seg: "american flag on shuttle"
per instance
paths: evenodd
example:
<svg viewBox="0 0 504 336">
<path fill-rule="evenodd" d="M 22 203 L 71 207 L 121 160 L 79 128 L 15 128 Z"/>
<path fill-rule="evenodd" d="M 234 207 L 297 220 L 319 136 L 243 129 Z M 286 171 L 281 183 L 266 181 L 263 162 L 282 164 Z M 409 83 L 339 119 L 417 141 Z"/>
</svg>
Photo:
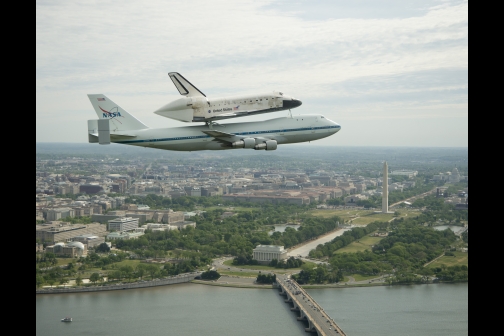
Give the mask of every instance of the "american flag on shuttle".
<svg viewBox="0 0 504 336">
<path fill-rule="evenodd" d="M 233 107 L 233 110 L 238 110 L 240 105 L 239 105 L 235 107 Z"/>
<path fill-rule="evenodd" d="M 105 98 L 97 98 L 98 101 L 105 101 Z"/>
</svg>

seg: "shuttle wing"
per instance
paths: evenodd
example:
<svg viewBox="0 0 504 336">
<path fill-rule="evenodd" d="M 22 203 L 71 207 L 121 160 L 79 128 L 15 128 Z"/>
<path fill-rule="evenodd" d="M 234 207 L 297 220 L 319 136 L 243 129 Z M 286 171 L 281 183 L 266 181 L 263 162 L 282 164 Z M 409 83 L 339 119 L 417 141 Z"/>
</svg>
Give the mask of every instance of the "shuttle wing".
<svg viewBox="0 0 504 336">
<path fill-rule="evenodd" d="M 177 72 L 170 72 L 168 74 L 170 78 L 181 95 L 183 95 L 187 97 L 206 97 L 206 95 L 199 90 L 180 74 Z"/>
</svg>

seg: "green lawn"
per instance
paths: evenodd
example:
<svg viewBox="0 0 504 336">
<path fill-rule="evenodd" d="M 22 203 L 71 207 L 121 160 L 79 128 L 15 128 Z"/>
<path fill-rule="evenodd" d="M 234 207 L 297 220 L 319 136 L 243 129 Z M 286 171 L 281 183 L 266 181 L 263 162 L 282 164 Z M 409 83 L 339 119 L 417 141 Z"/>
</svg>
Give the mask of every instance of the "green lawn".
<svg viewBox="0 0 504 336">
<path fill-rule="evenodd" d="M 347 220 L 353 218 L 357 215 L 365 213 L 369 213 L 369 211 L 361 210 L 362 209 L 357 210 L 353 209 L 344 209 L 340 210 L 334 209 L 316 209 L 318 210 L 309 211 L 308 214 L 318 217 L 322 217 L 327 218 L 335 216 L 338 216 L 345 220 Z"/>
<path fill-rule="evenodd" d="M 367 235 L 358 240 L 353 242 L 347 246 L 344 247 L 335 251 L 334 254 L 339 253 L 351 253 L 360 252 L 366 250 L 366 249 L 370 251 L 372 250 L 372 246 L 377 244 L 379 241 L 383 239 L 383 237 L 371 237 Z"/>
<path fill-rule="evenodd" d="M 246 269 L 266 271 L 277 272 L 277 273 L 284 272 L 300 271 L 302 269 L 300 268 L 295 268 L 289 269 L 277 268 L 265 265 L 232 265 L 232 260 L 228 260 L 223 263 L 223 264 L 227 266 Z M 315 266 L 316 266 L 316 264 L 312 262 L 305 262 L 307 261 L 303 262 L 308 265 Z"/>
<path fill-rule="evenodd" d="M 73 262 L 74 264 L 76 263 L 78 259 L 76 258 L 58 258 L 60 257 L 56 258 L 57 262 L 56 266 L 68 265 L 68 263 Z"/>
<path fill-rule="evenodd" d="M 353 277 L 355 280 L 356 281 L 361 281 L 371 279 L 377 278 L 378 277 L 377 275 L 365 276 L 364 276 L 360 274 L 353 274 L 349 276 Z"/>
<path fill-rule="evenodd" d="M 114 267 L 119 268 L 123 266 L 129 266 L 133 267 L 133 270 L 140 262 L 140 260 L 130 260 L 128 259 L 112 264 L 117 266 Z M 109 269 L 111 268 L 110 265 L 107 265 L 108 270 Z"/>
<path fill-rule="evenodd" d="M 258 207 L 233 207 L 215 206 L 212 206 L 204 208 L 205 211 L 209 211 L 217 209 L 222 209 L 225 211 L 236 212 L 245 211 L 260 210 L 260 208 Z"/>
<path fill-rule="evenodd" d="M 362 225 L 366 225 L 374 221 L 388 221 L 393 218 L 393 214 L 389 214 L 375 213 L 374 210 L 354 209 L 319 209 L 308 212 L 314 216 L 328 218 L 333 216 L 337 216 L 341 217 L 344 221 L 352 220 L 352 223 Z M 406 216 L 410 214 L 416 212 L 411 209 L 397 209 L 401 214 L 401 216 Z"/>
<path fill-rule="evenodd" d="M 255 272 L 243 272 L 237 271 L 239 272 L 223 271 L 218 271 L 219 274 L 224 275 L 238 276 L 247 277 L 257 277 L 259 273 Z"/>
<path fill-rule="evenodd" d="M 468 266 L 468 253 L 466 252 L 453 252 L 455 256 L 444 256 L 440 258 L 434 262 L 426 266 L 432 268 L 437 267 L 441 267 L 442 263 L 448 267 L 450 266 L 461 265 L 459 266 L 464 265 Z"/>
<path fill-rule="evenodd" d="M 374 213 L 370 214 L 365 214 L 360 217 L 354 219 L 351 223 L 361 225 L 366 225 L 372 222 L 377 221 L 387 222 L 393 218 L 393 214 L 387 214 Z"/>
</svg>

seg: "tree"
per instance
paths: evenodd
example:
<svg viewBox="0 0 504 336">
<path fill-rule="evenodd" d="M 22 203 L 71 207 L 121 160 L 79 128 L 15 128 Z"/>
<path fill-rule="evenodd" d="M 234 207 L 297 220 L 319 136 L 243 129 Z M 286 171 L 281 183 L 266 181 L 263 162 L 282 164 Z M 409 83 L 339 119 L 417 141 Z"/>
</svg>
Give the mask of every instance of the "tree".
<svg viewBox="0 0 504 336">
<path fill-rule="evenodd" d="M 75 282 L 77 286 L 82 286 L 80 285 L 84 282 L 83 281 L 80 275 L 75 279 Z"/>
<path fill-rule="evenodd" d="M 103 243 L 102 243 L 95 248 L 95 251 L 98 252 L 107 253 L 105 252 L 110 252 L 110 247 L 105 242 Z"/>
<path fill-rule="evenodd" d="M 210 271 L 204 272 L 201 274 L 201 278 L 205 280 L 212 280 L 220 278 L 220 274 L 217 271 L 211 270 Z"/>
<path fill-rule="evenodd" d="M 36 278 L 36 288 L 40 288 L 41 286 L 44 282 L 44 277 L 40 275 L 37 275 Z"/>
<path fill-rule="evenodd" d="M 159 267 L 157 265 L 151 264 L 147 266 L 147 271 L 151 277 L 151 280 L 153 280 L 155 276 L 159 273 Z"/>
<path fill-rule="evenodd" d="M 93 284 L 97 284 L 95 283 L 100 280 L 101 276 L 98 273 L 94 272 L 96 273 L 92 273 L 89 279 Z"/>
</svg>

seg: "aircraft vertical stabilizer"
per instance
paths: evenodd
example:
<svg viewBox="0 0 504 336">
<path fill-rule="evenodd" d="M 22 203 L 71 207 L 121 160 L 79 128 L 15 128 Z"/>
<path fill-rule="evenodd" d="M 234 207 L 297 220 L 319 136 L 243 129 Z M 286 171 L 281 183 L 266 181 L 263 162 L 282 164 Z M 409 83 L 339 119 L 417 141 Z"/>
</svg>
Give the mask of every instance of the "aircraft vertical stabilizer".
<svg viewBox="0 0 504 336">
<path fill-rule="evenodd" d="M 106 119 L 110 120 L 110 131 L 116 132 L 121 131 L 144 129 L 149 128 L 147 126 L 131 115 L 103 94 L 88 94 L 88 97 L 96 112 L 100 120 L 101 119 Z"/>
<path fill-rule="evenodd" d="M 206 95 L 199 90 L 180 74 L 177 72 L 170 72 L 168 74 L 170 78 L 178 90 L 180 94 L 185 96 L 188 97 L 206 97 Z"/>
</svg>

